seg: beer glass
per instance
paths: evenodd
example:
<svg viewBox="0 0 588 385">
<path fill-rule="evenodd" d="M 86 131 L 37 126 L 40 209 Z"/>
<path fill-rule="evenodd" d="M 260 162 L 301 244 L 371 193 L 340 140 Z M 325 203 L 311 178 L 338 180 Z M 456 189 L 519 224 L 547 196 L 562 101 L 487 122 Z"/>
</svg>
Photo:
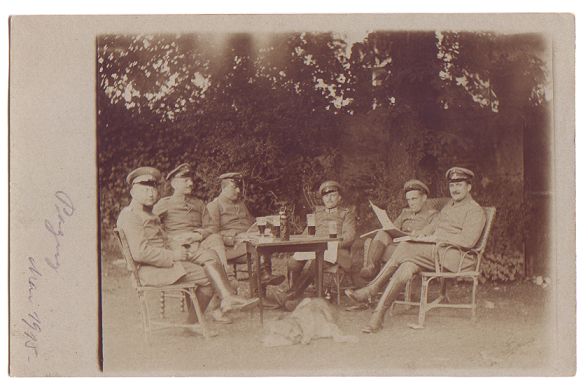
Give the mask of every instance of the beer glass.
<svg viewBox="0 0 588 385">
<path fill-rule="evenodd" d="M 272 226 L 272 236 L 275 238 L 279 238 L 280 236 L 280 219 L 279 215 L 274 215 L 269 218 L 271 218 Z"/>
<path fill-rule="evenodd" d="M 307 214 L 307 219 L 308 235 L 313 236 L 316 234 L 316 229 L 315 214 Z"/>
<path fill-rule="evenodd" d="M 337 222 L 335 221 L 329 221 L 328 224 L 329 238 L 337 238 Z"/>
<path fill-rule="evenodd" d="M 256 220 L 260 236 L 263 236 L 265 232 L 266 224 L 266 217 L 257 217 Z"/>
</svg>

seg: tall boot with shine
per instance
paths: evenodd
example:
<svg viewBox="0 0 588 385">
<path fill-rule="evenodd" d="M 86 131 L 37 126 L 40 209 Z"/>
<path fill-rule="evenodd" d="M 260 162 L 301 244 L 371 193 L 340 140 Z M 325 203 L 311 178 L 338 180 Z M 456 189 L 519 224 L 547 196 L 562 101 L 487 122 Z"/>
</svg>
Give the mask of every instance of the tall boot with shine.
<svg viewBox="0 0 588 385">
<path fill-rule="evenodd" d="M 358 302 L 369 302 L 373 296 L 377 294 L 377 293 L 383 285 L 387 283 L 390 278 L 398 268 L 398 264 L 393 260 L 389 260 L 380 271 L 376 277 L 366 286 L 360 289 L 355 290 L 349 289 L 345 289 L 345 295 L 354 300 Z"/>
<path fill-rule="evenodd" d="M 360 270 L 360 276 L 366 280 L 374 278 L 378 271 L 380 264 L 380 260 L 383 253 L 386 247 L 386 245 L 380 241 L 374 238 L 370 244 L 368 249 L 365 266 Z"/>
<path fill-rule="evenodd" d="M 367 325 L 361 331 L 365 333 L 375 333 L 382 329 L 384 318 L 386 313 L 394 301 L 404 288 L 407 282 L 411 279 L 412 275 L 419 271 L 419 267 L 411 262 L 407 263 L 402 263 L 390 280 L 375 309 Z"/>
<path fill-rule="evenodd" d="M 248 299 L 235 295 L 222 265 L 217 262 L 209 262 L 202 266 L 216 292 L 219 296 L 221 300 L 220 310 L 224 313 L 233 310 L 247 310 L 258 304 L 260 298 L 254 298 Z"/>
</svg>

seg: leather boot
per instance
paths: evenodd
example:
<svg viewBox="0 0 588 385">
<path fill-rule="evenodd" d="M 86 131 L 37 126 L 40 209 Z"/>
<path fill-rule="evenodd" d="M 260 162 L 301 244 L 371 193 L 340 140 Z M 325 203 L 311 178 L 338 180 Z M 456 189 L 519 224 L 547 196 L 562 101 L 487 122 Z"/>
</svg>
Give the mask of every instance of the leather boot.
<svg viewBox="0 0 588 385">
<path fill-rule="evenodd" d="M 272 275 L 271 259 L 267 258 L 263 263 L 263 266 L 261 272 L 261 281 L 263 286 L 276 286 L 281 284 L 285 280 L 285 276 L 281 275 Z"/>
<path fill-rule="evenodd" d="M 375 333 L 381 330 L 386 313 L 396 298 L 406 285 L 407 279 L 403 273 L 393 275 L 379 301 L 372 315 L 368 324 L 361 331 L 365 333 Z"/>
<path fill-rule="evenodd" d="M 366 286 L 360 289 L 355 290 L 349 289 L 345 289 L 345 295 L 354 300 L 358 302 L 371 302 L 371 298 L 376 295 L 382 286 L 387 283 L 390 278 L 394 273 L 398 267 L 397 263 L 393 260 L 389 260 L 380 271 L 376 277 Z"/>
<path fill-rule="evenodd" d="M 210 310 L 210 314 L 214 322 L 222 324 L 232 324 L 232 319 L 222 312 L 220 308 L 220 303 L 221 305 L 220 299 L 218 295 L 214 295 L 209 304 Z"/>
<path fill-rule="evenodd" d="M 296 281 L 294 281 L 292 288 L 287 292 L 286 297 L 286 301 L 294 300 L 303 296 L 304 292 L 309 285 L 314 281 L 314 269 L 312 265 L 307 269 L 302 271 Z"/>
<path fill-rule="evenodd" d="M 223 267 L 220 263 L 211 261 L 204 265 L 204 270 L 208 277 L 215 291 L 219 296 L 221 300 L 220 310 L 224 313 L 233 310 L 247 310 L 258 304 L 259 298 L 246 299 L 234 294 Z"/>
<path fill-rule="evenodd" d="M 378 240 L 375 239 L 370 243 L 369 248 L 367 253 L 365 266 L 361 269 L 360 274 L 361 277 L 367 280 L 373 279 L 377 273 L 380 266 L 380 260 L 385 249 L 386 245 Z"/>
</svg>

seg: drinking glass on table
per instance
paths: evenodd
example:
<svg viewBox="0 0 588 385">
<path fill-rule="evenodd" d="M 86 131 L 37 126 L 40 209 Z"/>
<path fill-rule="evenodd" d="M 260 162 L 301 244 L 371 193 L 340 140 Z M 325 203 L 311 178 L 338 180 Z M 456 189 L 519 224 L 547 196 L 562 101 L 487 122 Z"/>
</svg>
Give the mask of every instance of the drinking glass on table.
<svg viewBox="0 0 588 385">
<path fill-rule="evenodd" d="M 267 221 L 266 217 L 257 217 L 256 220 L 260 236 L 262 236 L 265 234 L 265 230 Z"/>
<path fill-rule="evenodd" d="M 307 214 L 307 219 L 308 235 L 313 236 L 316 234 L 316 225 L 315 214 Z"/>
<path fill-rule="evenodd" d="M 279 215 L 272 215 L 270 218 L 272 225 L 272 234 L 274 238 L 279 238 L 280 236 L 280 219 Z"/>
<path fill-rule="evenodd" d="M 329 221 L 328 224 L 329 238 L 337 238 L 337 222 L 335 221 Z"/>
</svg>

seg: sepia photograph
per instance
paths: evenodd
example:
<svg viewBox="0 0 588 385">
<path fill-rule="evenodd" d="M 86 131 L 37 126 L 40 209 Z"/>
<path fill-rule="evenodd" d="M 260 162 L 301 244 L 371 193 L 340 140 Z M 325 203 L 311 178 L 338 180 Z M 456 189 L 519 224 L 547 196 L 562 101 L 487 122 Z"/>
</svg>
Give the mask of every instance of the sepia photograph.
<svg viewBox="0 0 588 385">
<path fill-rule="evenodd" d="M 550 261 L 552 89 L 550 40 L 541 34 L 437 31 L 339 31 L 325 32 L 198 34 L 101 35 L 96 40 L 97 127 L 101 233 L 103 350 L 105 368 L 123 372 L 149 368 L 219 375 L 292 374 L 347 374 L 382 375 L 419 370 L 434 372 L 440 369 L 494 371 L 541 368 L 549 360 L 548 305 L 553 282 Z M 319 258 L 309 241 L 323 250 Z"/>
<path fill-rule="evenodd" d="M 61 90 L 65 100 L 84 109 L 65 108 L 55 114 L 56 130 L 36 138 L 29 124 L 37 118 L 25 102 L 31 71 L 15 70 L 11 79 L 11 178 L 16 183 L 27 175 L 22 160 L 44 157 L 44 140 L 70 159 L 67 163 L 41 162 L 52 166 L 39 191 L 29 192 L 18 182 L 11 189 L 11 220 L 42 234 L 32 242 L 21 233 L 11 232 L 11 368 L 15 375 L 64 375 L 179 376 L 569 376 L 575 374 L 575 265 L 574 242 L 574 121 L 562 112 L 573 111 L 574 21 L 573 15 L 476 15 L 480 24 L 460 16 L 393 15 L 144 16 L 16 18 L 11 61 L 44 57 L 17 39 L 55 27 L 68 37 L 67 24 L 83 33 L 54 52 L 57 64 L 78 47 L 85 51 L 64 87 L 83 87 L 82 94 Z M 47 366 L 49 348 L 59 339 L 65 353 L 78 351 L 79 340 L 88 342 L 75 359 L 93 364 L 72 369 Z M 40 220 L 23 210 L 25 197 L 42 196 L 36 200 Z M 23 154 L 25 139 L 35 142 Z"/>
</svg>

